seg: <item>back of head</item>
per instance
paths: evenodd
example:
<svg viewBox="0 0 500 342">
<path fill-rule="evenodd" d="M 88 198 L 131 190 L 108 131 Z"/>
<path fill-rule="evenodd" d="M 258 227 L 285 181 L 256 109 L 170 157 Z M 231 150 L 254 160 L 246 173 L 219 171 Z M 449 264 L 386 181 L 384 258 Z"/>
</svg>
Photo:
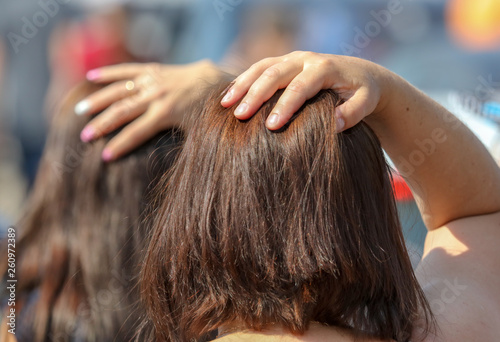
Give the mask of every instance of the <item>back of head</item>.
<svg viewBox="0 0 500 342">
<path fill-rule="evenodd" d="M 111 137 L 102 138 L 86 145 L 79 140 L 79 133 L 91 118 L 75 116 L 73 109 L 76 103 L 102 87 L 85 82 L 72 90 L 52 119 L 49 135 L 35 184 L 22 219 L 18 226 L 20 237 L 17 244 L 18 256 L 18 282 L 17 295 L 20 303 L 25 309 L 25 321 L 32 325 L 36 340 L 63 340 L 81 339 L 90 341 L 115 340 L 126 340 L 132 338 L 139 314 L 135 310 L 139 296 L 135 285 L 148 228 L 147 206 L 151 204 L 150 190 L 172 163 L 179 139 L 170 132 L 154 138 L 136 151 L 112 163 L 103 163 L 101 159 L 102 150 Z"/>
<path fill-rule="evenodd" d="M 157 341 L 183 341 L 200 338 L 220 326 L 237 326 L 260 330 L 273 325 L 280 325 L 294 334 L 302 334 L 312 321 L 349 328 L 358 333 L 385 339 L 408 340 L 420 311 L 427 312 L 428 306 L 415 278 L 405 247 L 392 192 L 389 171 L 378 139 L 366 124 L 361 123 L 342 133 L 335 133 L 334 109 L 341 101 L 334 91 L 323 91 L 304 105 L 285 128 L 277 132 L 268 131 L 264 123 L 280 95 L 280 91 L 263 105 L 254 117 L 244 123 L 235 118 L 231 110 L 220 107 L 220 94 L 226 83 L 214 88 L 200 113 L 196 113 L 182 152 L 164 190 L 162 207 L 154 225 L 154 231 L 142 277 L 149 318 Z"/>
</svg>

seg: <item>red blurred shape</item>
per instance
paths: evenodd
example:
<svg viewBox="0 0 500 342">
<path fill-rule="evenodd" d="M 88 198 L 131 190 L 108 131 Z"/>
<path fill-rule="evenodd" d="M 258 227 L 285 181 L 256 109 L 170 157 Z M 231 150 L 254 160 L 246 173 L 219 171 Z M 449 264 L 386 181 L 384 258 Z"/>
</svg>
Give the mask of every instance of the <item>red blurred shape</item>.
<svg viewBox="0 0 500 342">
<path fill-rule="evenodd" d="M 403 178 L 398 173 L 394 172 L 392 174 L 392 184 L 395 197 L 397 201 L 408 201 L 413 200 L 413 196 L 409 187 Z"/>
</svg>

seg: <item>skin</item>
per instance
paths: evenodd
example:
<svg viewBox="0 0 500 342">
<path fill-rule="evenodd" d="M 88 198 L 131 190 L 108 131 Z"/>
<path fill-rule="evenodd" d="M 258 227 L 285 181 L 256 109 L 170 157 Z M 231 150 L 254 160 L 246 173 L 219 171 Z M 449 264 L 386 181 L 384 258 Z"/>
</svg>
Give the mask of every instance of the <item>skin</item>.
<svg viewBox="0 0 500 342">
<path fill-rule="evenodd" d="M 358 336 L 357 341 L 353 338 L 352 333 L 345 329 L 325 326 L 315 322 L 312 322 L 309 329 L 303 336 L 295 336 L 278 327 L 272 327 L 263 331 L 258 332 L 256 331 L 242 331 L 232 334 L 224 334 L 224 332 L 219 333 L 222 336 L 215 340 L 222 342 L 251 342 L 255 341 L 266 342 L 273 342 L 277 341 L 282 342 L 314 342 L 318 341 L 353 342 L 378 342 L 378 340 Z"/>
<path fill-rule="evenodd" d="M 197 98 L 204 85 L 216 80 L 221 72 L 213 63 L 204 60 L 195 63 L 184 65 L 164 65 L 152 63 L 148 64 L 131 63 L 106 67 L 89 71 L 86 77 L 91 81 L 104 84 L 109 83 L 107 87 L 91 95 L 82 101 L 84 112 L 75 110 L 80 115 L 92 115 L 102 111 L 104 112 L 89 122 L 82 132 L 81 137 L 83 141 L 88 142 L 110 133 L 124 126 L 122 131 L 109 141 L 104 150 L 102 156 L 105 161 L 115 160 L 128 153 L 158 133 L 168 128 L 182 126 L 182 115 L 192 101 Z M 133 81 L 133 87 L 129 81 Z"/>
<path fill-rule="evenodd" d="M 247 119 L 280 88 L 286 88 L 266 124 L 272 130 L 281 128 L 304 102 L 322 89 L 334 89 L 346 100 L 334 112 L 341 132 L 364 119 L 377 134 L 384 148 L 399 169 L 403 170 L 413 154 L 413 169 L 403 174 L 413 193 L 428 229 L 423 258 L 416 271 L 417 277 L 435 314 L 438 330 L 426 337 L 424 341 L 494 341 L 500 333 L 500 278 L 497 274 L 500 267 L 500 253 L 497 246 L 500 239 L 500 170 L 488 152 L 475 136 L 448 111 L 395 74 L 371 62 L 353 57 L 329 55 L 298 51 L 280 57 L 268 58 L 255 64 L 239 76 L 228 91 L 221 104 L 229 108 L 242 98 L 243 110 L 236 110 L 235 115 L 241 119 Z M 284 333 L 275 335 L 258 335 L 254 332 L 242 332 L 224 337 L 224 341 L 243 341 L 245 337 L 254 336 L 253 340 L 274 341 L 326 341 L 323 337 L 313 338 L 320 327 L 312 325 L 307 336 L 299 337 Z M 172 113 L 156 111 L 157 120 L 164 120 Z M 337 331 L 334 327 L 329 338 L 338 341 Z M 419 340 L 421 331 L 417 328 L 412 340 Z M 101 100 L 100 108 L 111 102 L 109 98 Z M 430 142 L 431 147 L 421 148 L 422 142 Z M 117 69 L 115 78 L 122 72 Z M 147 137 L 141 136 L 137 142 Z"/>
</svg>

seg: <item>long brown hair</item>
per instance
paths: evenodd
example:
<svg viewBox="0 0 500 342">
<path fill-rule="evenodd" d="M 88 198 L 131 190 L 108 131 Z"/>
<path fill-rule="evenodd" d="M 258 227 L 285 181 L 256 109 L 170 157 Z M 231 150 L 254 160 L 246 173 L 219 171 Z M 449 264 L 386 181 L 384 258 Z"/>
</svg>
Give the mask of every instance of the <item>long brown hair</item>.
<svg viewBox="0 0 500 342">
<path fill-rule="evenodd" d="M 279 92 L 263 105 L 254 117 L 244 122 L 235 119 L 232 110 L 220 107 L 221 91 L 227 83 L 213 89 L 201 112 L 196 113 L 182 151 L 171 175 L 164 183 L 161 195 L 163 204 L 154 224 L 154 231 L 141 277 L 143 295 L 148 311 L 143 335 L 154 341 L 185 341 L 200 339 L 219 327 L 238 324 L 257 331 L 276 324 L 295 334 L 305 333 L 311 321 L 353 329 L 354 334 L 365 334 L 382 339 L 408 340 L 418 318 L 424 317 L 429 324 L 431 315 L 428 304 L 415 278 L 405 246 L 390 181 L 390 172 L 377 137 L 364 122 L 339 134 L 335 133 L 334 109 L 341 101 L 334 91 L 322 91 L 299 110 L 289 125 L 277 132 L 266 130 L 264 123 L 281 93 Z"/>
<path fill-rule="evenodd" d="M 172 163 L 180 138 L 171 131 L 156 137 L 133 153 L 113 163 L 103 163 L 100 156 L 104 146 L 111 137 L 103 138 L 89 144 L 81 143 L 79 133 L 90 118 L 75 116 L 73 109 L 76 103 L 101 87 L 86 82 L 74 89 L 62 103 L 60 110 L 53 118 L 49 135 L 32 194 L 27 204 L 25 214 L 17 226 L 19 236 L 17 243 L 17 297 L 19 305 L 24 303 L 24 326 L 32 327 L 36 341 L 65 341 L 74 340 L 97 341 L 125 341 L 133 338 L 139 318 L 138 306 L 139 298 L 137 283 L 143 251 L 148 230 L 148 214 L 155 208 L 149 194 L 155 184 Z M 27 304 L 36 292 L 35 304 L 28 310 Z"/>
</svg>

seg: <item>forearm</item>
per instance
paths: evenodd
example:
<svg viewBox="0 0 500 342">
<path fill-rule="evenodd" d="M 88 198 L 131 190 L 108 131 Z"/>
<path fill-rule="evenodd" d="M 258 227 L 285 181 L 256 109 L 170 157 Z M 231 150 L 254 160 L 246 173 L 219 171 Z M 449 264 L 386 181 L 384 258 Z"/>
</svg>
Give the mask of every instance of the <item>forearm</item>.
<svg viewBox="0 0 500 342">
<path fill-rule="evenodd" d="M 463 125 L 458 119 L 441 106 L 398 76 L 383 69 L 381 75 L 383 85 L 381 104 L 374 114 L 367 117 L 366 121 L 379 137 L 384 148 L 412 189 L 428 229 L 437 228 L 450 221 L 463 217 L 491 213 L 500 210 L 500 170 L 487 150 L 468 128 Z"/>
</svg>

